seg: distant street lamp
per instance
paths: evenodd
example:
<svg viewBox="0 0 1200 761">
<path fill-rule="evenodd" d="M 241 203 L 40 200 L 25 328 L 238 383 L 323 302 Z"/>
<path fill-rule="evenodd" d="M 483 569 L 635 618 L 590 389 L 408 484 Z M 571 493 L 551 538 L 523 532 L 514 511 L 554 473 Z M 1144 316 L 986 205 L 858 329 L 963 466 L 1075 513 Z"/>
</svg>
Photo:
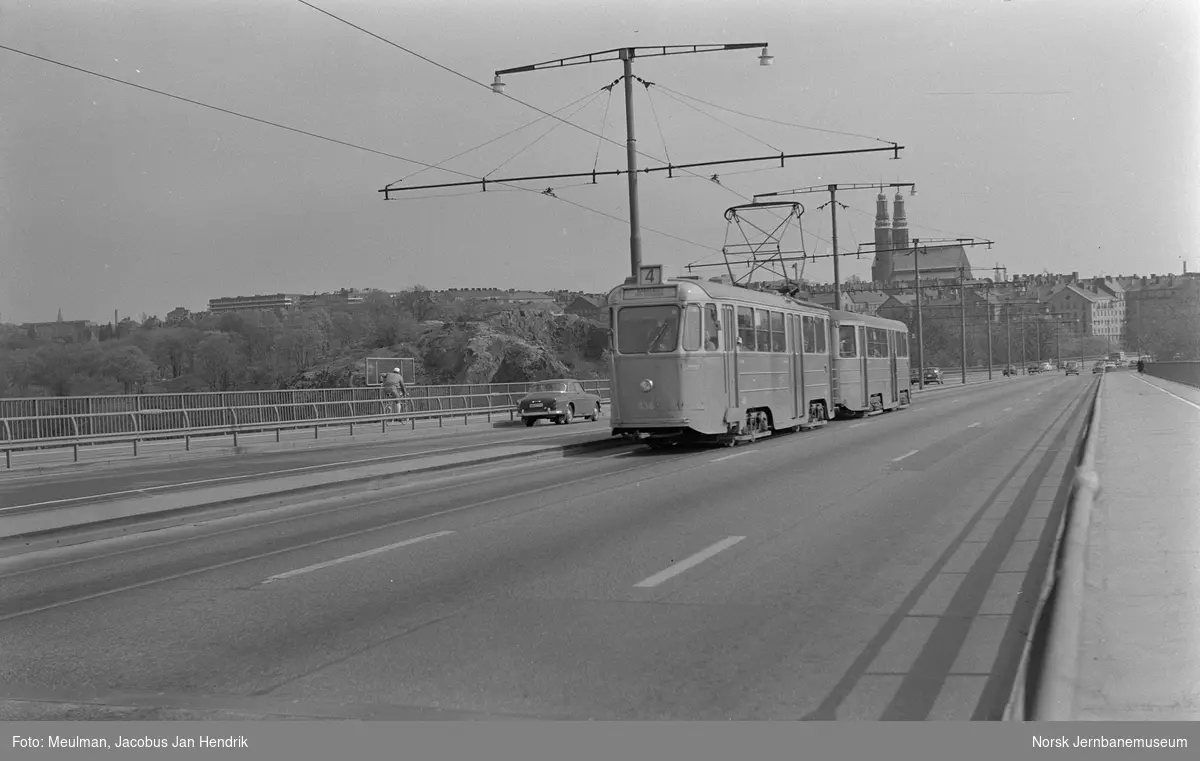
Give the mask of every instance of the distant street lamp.
<svg viewBox="0 0 1200 761">
<path fill-rule="evenodd" d="M 501 75 L 570 66 L 619 60 L 623 61 L 627 136 L 627 156 L 630 214 L 630 251 L 631 273 L 634 277 L 638 276 L 642 259 L 637 177 L 636 144 L 633 110 L 633 81 L 632 62 L 635 57 L 640 58 L 761 48 L 759 59 L 760 66 L 771 66 L 775 58 L 769 54 L 767 42 L 751 43 L 674 46 L 628 47 L 558 59 L 546 62 L 496 71 L 492 88 L 495 93 L 503 93 L 505 86 Z"/>
</svg>

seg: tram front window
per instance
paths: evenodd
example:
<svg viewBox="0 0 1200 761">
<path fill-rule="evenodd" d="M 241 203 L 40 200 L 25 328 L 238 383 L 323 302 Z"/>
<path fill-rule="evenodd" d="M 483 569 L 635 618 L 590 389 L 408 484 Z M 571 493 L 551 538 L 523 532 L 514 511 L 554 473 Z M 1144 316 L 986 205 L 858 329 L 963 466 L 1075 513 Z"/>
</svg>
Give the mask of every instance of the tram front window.
<svg viewBox="0 0 1200 761">
<path fill-rule="evenodd" d="M 617 340 L 619 353 L 626 354 L 664 353 L 674 351 L 678 345 L 679 337 L 680 309 L 676 306 L 670 305 L 652 306 L 626 307 L 618 311 Z"/>
</svg>

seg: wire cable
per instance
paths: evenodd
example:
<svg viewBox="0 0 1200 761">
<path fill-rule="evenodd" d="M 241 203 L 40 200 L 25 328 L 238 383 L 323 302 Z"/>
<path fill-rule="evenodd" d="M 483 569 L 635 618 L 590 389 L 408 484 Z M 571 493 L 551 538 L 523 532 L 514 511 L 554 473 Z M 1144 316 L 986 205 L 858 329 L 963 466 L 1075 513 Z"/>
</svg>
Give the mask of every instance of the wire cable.
<svg viewBox="0 0 1200 761">
<path fill-rule="evenodd" d="M 891 145 L 896 144 L 891 141 L 887 141 L 880 138 L 853 132 L 834 130 L 793 123 L 754 115 L 721 106 L 660 85 L 656 85 L 667 92 L 725 111 L 749 118 L 790 127 L 844 136 L 855 137 L 871 140 Z"/>
<path fill-rule="evenodd" d="M 201 107 L 332 143 L 434 169 L 433 165 L 403 156 L 378 150 L 271 121 L 152 88 L 86 69 L 8 46 L 0 44 L 1 49 L 86 74 Z M 467 178 L 473 176 L 460 172 L 453 172 Z"/>
<path fill-rule="evenodd" d="M 548 118 L 545 116 L 541 116 L 523 125 L 438 162 L 432 167 L 422 168 L 384 186 L 390 188 L 413 177 L 423 173 L 431 168 L 442 168 L 446 163 L 498 141 Z M 588 94 L 556 110 L 555 113 L 563 111 L 588 98 L 592 94 Z"/>
<path fill-rule="evenodd" d="M 305 0 L 295 0 L 306 6 L 400 50 L 416 57 L 452 74 L 487 90 L 492 91 L 491 85 L 475 79 L 418 53 L 321 8 Z M 554 114 L 505 93 L 500 93 L 506 98 L 539 112 L 549 117 L 554 118 L 570 126 L 618 146 L 623 147 L 620 143 L 604 136 L 589 129 L 573 123 Z M 639 151 L 638 154 L 660 163 L 668 163 L 659 158 Z"/>
<path fill-rule="evenodd" d="M 659 88 L 663 90 L 667 97 L 679 103 L 684 106 L 712 119 L 725 126 L 779 153 L 785 152 L 758 137 L 757 137 L 686 102 L 680 98 L 675 96 L 669 91 L 664 88 Z M 654 83 L 642 82 L 649 88 L 652 83 L 657 87 L 658 85 Z"/>
<path fill-rule="evenodd" d="M 113 82 L 176 100 L 328 142 L 432 169 L 438 166 L 399 155 L 326 136 L 274 122 L 131 82 L 5 45 L 0 44 L 0 49 Z M 566 199 L 555 198 L 560 201 L 590 212 L 628 224 L 628 220 L 624 220 L 609 214 Z M 708 250 L 712 248 L 650 227 L 643 227 L 647 231 Z M 497 183 L 515 190 L 541 195 L 540 191 L 504 183 Z M 456 170 L 444 169 L 449 172 L 473 179 L 478 179 L 473 176 Z"/>
<path fill-rule="evenodd" d="M 558 128 L 562 126 L 561 124 L 553 124 L 548 130 L 512 155 L 485 175 L 485 178 L 490 176 L 523 153 L 531 148 Z M 598 92 L 593 94 L 591 99 L 572 112 L 569 116 L 573 116 L 588 106 L 601 94 Z"/>
</svg>

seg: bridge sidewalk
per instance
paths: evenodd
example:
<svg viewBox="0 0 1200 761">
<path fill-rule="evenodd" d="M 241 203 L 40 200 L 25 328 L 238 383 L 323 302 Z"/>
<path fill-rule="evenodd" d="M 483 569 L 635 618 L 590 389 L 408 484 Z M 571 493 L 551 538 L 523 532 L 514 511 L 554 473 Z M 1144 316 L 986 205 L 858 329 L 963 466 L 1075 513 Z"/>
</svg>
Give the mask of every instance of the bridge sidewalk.
<svg viewBox="0 0 1200 761">
<path fill-rule="evenodd" d="M 1200 468 L 1200 389 L 1119 370 L 1106 375 L 1100 393 L 1101 409 L 1095 449 L 1095 472 L 1100 476 L 1086 537 L 1076 682 L 1071 718 L 1082 720 L 1200 720 Z"/>
</svg>

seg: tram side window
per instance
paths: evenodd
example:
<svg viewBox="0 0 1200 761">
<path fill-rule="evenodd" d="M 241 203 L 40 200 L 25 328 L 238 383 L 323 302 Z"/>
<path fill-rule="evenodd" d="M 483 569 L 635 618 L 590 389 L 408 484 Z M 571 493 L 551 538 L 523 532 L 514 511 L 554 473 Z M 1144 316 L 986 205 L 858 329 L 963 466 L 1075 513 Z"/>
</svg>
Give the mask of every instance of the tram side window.
<svg viewBox="0 0 1200 761">
<path fill-rule="evenodd" d="M 683 346 L 683 351 L 698 351 L 701 347 L 701 337 L 702 331 L 701 318 L 701 308 L 697 305 L 690 305 L 686 307 L 684 319 Z"/>
<path fill-rule="evenodd" d="M 704 333 L 705 337 L 704 350 L 717 350 L 719 347 L 719 330 L 718 309 L 715 304 L 707 304 L 704 315 Z"/>
<path fill-rule="evenodd" d="M 822 318 L 814 318 L 816 346 L 816 353 L 821 354 L 826 354 L 828 350 L 827 345 L 828 325 L 826 320 Z"/>
<path fill-rule="evenodd" d="M 908 358 L 907 334 L 898 331 L 894 333 L 895 338 L 896 352 L 897 357 Z"/>
<path fill-rule="evenodd" d="M 867 336 L 867 356 L 871 358 L 884 358 L 888 356 L 887 345 L 887 336 L 885 331 L 881 329 L 869 328 L 866 330 Z"/>
<path fill-rule="evenodd" d="M 839 326 L 839 356 L 845 358 L 853 358 L 859 355 L 856 348 L 855 330 L 855 326 L 849 325 Z"/>
<path fill-rule="evenodd" d="M 746 307 L 738 307 L 737 317 L 738 325 L 738 337 L 742 350 L 754 350 L 756 345 L 754 325 L 752 308 Z"/>
<path fill-rule="evenodd" d="M 817 353 L 816 334 L 818 327 L 816 318 L 807 315 L 802 317 L 803 329 L 803 349 L 804 353 Z"/>
<path fill-rule="evenodd" d="M 679 341 L 680 308 L 673 305 L 648 306 L 626 307 L 620 309 L 617 316 L 617 336 L 618 350 L 622 354 L 664 353 L 674 351 Z"/>
<path fill-rule="evenodd" d="M 766 352 L 771 351 L 770 333 L 768 311 L 760 309 L 754 309 L 756 341 L 756 350 Z"/>
<path fill-rule="evenodd" d="M 786 342 L 786 336 L 784 326 L 784 315 L 780 312 L 773 311 L 769 313 L 770 315 L 770 323 L 771 351 L 781 353 L 787 351 Z"/>
</svg>

